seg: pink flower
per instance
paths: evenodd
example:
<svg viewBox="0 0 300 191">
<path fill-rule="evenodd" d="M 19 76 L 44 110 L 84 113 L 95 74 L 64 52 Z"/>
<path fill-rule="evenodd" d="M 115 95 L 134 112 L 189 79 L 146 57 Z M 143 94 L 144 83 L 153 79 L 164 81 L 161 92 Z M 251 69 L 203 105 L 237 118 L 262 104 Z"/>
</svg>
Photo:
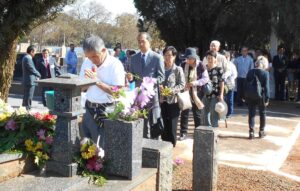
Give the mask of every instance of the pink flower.
<svg viewBox="0 0 300 191">
<path fill-rule="evenodd" d="M 148 97 L 147 92 L 143 91 L 141 91 L 138 95 L 136 101 L 137 99 L 138 106 L 139 104 L 141 108 L 145 107 L 150 100 L 149 95 Z"/>
<path fill-rule="evenodd" d="M 15 121 L 12 119 L 11 119 L 6 123 L 5 128 L 7 130 L 13 130 L 13 131 L 17 129 L 17 125 Z"/>
<path fill-rule="evenodd" d="M 86 167 L 89 171 L 93 171 L 93 167 L 92 164 L 88 163 L 87 163 Z"/>
<path fill-rule="evenodd" d="M 119 90 L 120 89 L 116 86 L 114 86 L 111 88 L 112 92 L 118 92 Z"/>
<path fill-rule="evenodd" d="M 95 171 L 100 171 L 103 167 L 103 165 L 101 163 L 97 162 L 96 163 L 94 167 Z"/>
<path fill-rule="evenodd" d="M 38 120 L 42 120 L 43 119 L 43 115 L 41 113 L 37 112 L 32 115 Z"/>
<path fill-rule="evenodd" d="M 44 129 L 40 129 L 37 133 L 38 136 L 40 140 L 45 140 L 45 134 L 46 130 Z"/>
<path fill-rule="evenodd" d="M 176 166 L 177 165 L 181 165 L 184 164 L 184 160 L 179 158 L 176 158 L 175 161 Z"/>
<path fill-rule="evenodd" d="M 46 136 L 45 142 L 46 144 L 51 145 L 53 142 L 53 137 L 52 136 L 48 136 L 47 138 Z"/>
</svg>

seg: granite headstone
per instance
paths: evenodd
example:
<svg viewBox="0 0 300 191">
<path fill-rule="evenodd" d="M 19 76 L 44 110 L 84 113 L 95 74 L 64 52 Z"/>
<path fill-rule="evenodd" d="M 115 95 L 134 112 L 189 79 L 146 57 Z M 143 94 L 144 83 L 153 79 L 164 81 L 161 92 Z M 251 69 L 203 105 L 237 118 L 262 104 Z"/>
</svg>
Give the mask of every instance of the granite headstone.
<svg viewBox="0 0 300 191">
<path fill-rule="evenodd" d="M 195 129 L 194 134 L 193 157 L 193 191 L 215 191 L 217 188 L 217 176 L 218 172 L 217 159 L 217 129 L 201 126 Z"/>
</svg>

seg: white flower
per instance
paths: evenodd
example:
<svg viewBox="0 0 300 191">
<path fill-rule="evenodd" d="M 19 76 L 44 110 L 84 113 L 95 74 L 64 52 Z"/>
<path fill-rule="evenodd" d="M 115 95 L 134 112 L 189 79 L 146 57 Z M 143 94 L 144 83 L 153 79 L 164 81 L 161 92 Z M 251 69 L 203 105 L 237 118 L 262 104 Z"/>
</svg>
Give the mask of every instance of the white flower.
<svg viewBox="0 0 300 191">
<path fill-rule="evenodd" d="M 21 106 L 16 110 L 16 114 L 19 115 L 26 114 L 27 112 L 26 108 L 22 106 Z"/>
<path fill-rule="evenodd" d="M 115 106 L 116 105 L 112 105 L 105 108 L 105 113 L 110 113 L 114 112 Z"/>
<path fill-rule="evenodd" d="M 98 156 L 102 158 L 105 156 L 105 152 L 102 148 L 98 148 Z"/>
<path fill-rule="evenodd" d="M 90 139 L 86 137 L 85 137 L 81 140 L 80 145 L 83 145 L 87 143 Z"/>
</svg>

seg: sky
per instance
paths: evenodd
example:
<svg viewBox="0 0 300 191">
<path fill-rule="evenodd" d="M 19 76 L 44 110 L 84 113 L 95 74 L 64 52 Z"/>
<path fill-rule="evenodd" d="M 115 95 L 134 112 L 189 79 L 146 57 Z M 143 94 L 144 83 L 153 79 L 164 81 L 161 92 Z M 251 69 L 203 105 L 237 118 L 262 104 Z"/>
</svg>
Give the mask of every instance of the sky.
<svg viewBox="0 0 300 191">
<path fill-rule="evenodd" d="M 120 14 L 125 13 L 129 13 L 134 14 L 138 12 L 134 6 L 133 0 L 86 0 L 85 3 L 90 2 L 98 2 L 102 4 L 108 11 L 112 13 L 112 17 L 115 17 Z M 68 8 L 64 9 L 67 10 L 68 10 Z"/>
</svg>

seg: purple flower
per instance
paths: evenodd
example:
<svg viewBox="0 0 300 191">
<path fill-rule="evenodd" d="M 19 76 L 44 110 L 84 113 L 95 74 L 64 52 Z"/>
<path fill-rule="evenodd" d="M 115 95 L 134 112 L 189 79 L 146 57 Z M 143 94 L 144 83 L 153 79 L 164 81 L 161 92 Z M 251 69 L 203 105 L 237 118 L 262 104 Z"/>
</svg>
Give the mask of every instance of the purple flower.
<svg viewBox="0 0 300 191">
<path fill-rule="evenodd" d="M 11 119 L 6 123 L 5 128 L 7 130 L 13 130 L 13 131 L 17 129 L 17 125 L 15 121 L 12 119 Z"/>
<path fill-rule="evenodd" d="M 137 99 L 138 106 L 139 104 L 141 108 L 145 107 L 150 100 L 149 96 L 148 96 L 146 91 L 141 91 L 138 95 L 136 101 Z"/>
<path fill-rule="evenodd" d="M 49 136 L 45 138 L 45 143 L 49 145 L 51 145 L 53 142 L 53 137 L 51 136 Z"/>
<path fill-rule="evenodd" d="M 40 140 L 45 140 L 45 134 L 46 130 L 44 129 L 40 129 L 37 133 L 38 136 Z"/>
</svg>

